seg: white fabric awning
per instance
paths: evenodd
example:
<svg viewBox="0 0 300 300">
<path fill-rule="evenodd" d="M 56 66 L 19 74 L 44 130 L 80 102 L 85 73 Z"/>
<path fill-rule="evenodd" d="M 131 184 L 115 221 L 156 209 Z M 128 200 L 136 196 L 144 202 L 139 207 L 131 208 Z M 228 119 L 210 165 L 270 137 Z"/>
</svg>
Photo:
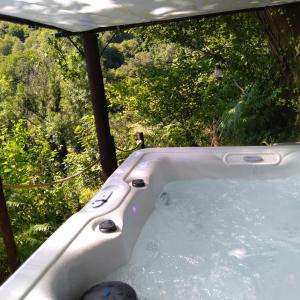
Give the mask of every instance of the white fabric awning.
<svg viewBox="0 0 300 300">
<path fill-rule="evenodd" d="M 119 26 L 162 21 L 166 20 L 219 13 L 278 5 L 295 2 L 299 2 L 300 0 L 196 0 L 0 0 L 0 14 L 4 20 L 7 17 L 17 18 L 25 21 L 29 21 L 51 26 L 72 32 L 82 32 L 102 28 L 109 28 Z"/>
</svg>

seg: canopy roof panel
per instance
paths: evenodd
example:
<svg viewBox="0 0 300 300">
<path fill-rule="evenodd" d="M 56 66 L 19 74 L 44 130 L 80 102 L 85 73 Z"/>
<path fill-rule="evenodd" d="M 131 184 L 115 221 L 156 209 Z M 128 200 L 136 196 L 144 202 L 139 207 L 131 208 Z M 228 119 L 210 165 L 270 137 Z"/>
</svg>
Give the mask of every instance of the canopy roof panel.
<svg viewBox="0 0 300 300">
<path fill-rule="evenodd" d="M 299 2 L 300 0 L 196 0 L 0 0 L 0 18 L 8 20 L 11 19 L 26 22 L 34 22 L 72 32 L 81 32 L 98 29 L 110 28 L 120 26 L 164 21 L 174 19 L 213 14 L 279 5 L 295 2 Z"/>
</svg>

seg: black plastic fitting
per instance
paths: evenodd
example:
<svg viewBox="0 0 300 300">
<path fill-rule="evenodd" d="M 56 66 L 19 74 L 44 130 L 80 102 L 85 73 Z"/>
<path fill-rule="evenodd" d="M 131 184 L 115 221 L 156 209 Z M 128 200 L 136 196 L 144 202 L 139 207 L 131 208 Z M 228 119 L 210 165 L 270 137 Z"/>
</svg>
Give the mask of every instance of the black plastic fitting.
<svg viewBox="0 0 300 300">
<path fill-rule="evenodd" d="M 138 188 L 145 187 L 145 183 L 143 179 L 135 179 L 133 180 L 132 181 L 132 186 Z"/>
<path fill-rule="evenodd" d="M 84 293 L 80 299 L 81 300 L 138 300 L 136 293 L 132 287 L 125 283 L 117 281 L 112 281 L 110 282 L 103 282 L 92 287 Z"/>
<path fill-rule="evenodd" d="M 117 231 L 117 227 L 115 223 L 113 222 L 115 221 L 110 220 L 106 220 L 102 222 L 101 222 L 99 226 L 100 231 L 104 233 L 112 233 Z"/>
</svg>

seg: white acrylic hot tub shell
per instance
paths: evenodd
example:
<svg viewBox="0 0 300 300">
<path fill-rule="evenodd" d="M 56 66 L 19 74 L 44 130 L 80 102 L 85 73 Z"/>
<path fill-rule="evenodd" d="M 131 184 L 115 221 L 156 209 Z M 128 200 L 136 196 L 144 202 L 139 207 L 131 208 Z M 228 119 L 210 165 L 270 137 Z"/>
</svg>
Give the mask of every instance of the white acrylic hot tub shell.
<svg viewBox="0 0 300 300">
<path fill-rule="evenodd" d="M 159 195 L 164 185 L 174 180 L 188 180 L 206 178 L 227 178 L 252 179 L 281 178 L 300 173 L 300 146 L 275 146 L 273 147 L 230 147 L 208 148 L 168 148 L 140 150 L 132 154 L 112 175 L 105 183 L 97 195 L 79 212 L 66 221 L 0 288 L 0 299 L 79 299 L 83 292 L 94 284 L 98 283 L 113 271 L 126 263 L 129 259 L 134 245 L 145 222 L 153 210 L 155 201 Z M 110 234 L 100 233 L 98 226 L 100 222 L 111 218 L 118 227 L 118 231 Z M 92 208 L 92 203 L 105 191 L 113 192 L 107 202 L 99 208 Z M 131 181 L 138 178 L 143 178 L 146 184 L 145 188 L 135 188 L 131 186 Z"/>
</svg>

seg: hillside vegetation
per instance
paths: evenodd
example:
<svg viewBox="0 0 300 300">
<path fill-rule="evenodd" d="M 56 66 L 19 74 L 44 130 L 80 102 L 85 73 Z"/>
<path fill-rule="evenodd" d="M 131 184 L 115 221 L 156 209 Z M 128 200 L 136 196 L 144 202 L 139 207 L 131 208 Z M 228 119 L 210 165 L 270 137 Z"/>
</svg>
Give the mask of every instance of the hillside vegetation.
<svg viewBox="0 0 300 300">
<path fill-rule="evenodd" d="M 147 147 L 242 145 L 257 145 L 296 141 L 299 136 L 299 92 L 300 70 L 299 65 L 300 33 L 281 26 L 287 31 L 272 40 L 276 18 L 284 16 L 282 10 L 276 10 L 268 16 L 254 13 L 240 14 L 188 21 L 118 32 L 99 33 L 99 42 L 109 104 L 111 128 L 116 144 L 119 164 L 125 159 L 136 146 L 135 132 L 143 130 Z M 0 22 L 0 175 L 4 184 L 29 184 L 51 182 L 71 175 L 85 168 L 98 159 L 98 151 L 84 59 L 68 38 L 56 38 L 54 31 Z M 87 172 L 69 181 L 46 188 L 30 189 L 4 189 L 21 261 L 25 260 L 57 227 L 86 203 L 102 184 L 101 170 L 98 164 Z M 0 238 L 0 280 L 4 280 L 9 274 L 3 242 Z M 72 36 L 72 40 L 82 49 L 80 37 Z M 293 24 L 292 17 L 286 12 L 289 23 Z"/>
</svg>

